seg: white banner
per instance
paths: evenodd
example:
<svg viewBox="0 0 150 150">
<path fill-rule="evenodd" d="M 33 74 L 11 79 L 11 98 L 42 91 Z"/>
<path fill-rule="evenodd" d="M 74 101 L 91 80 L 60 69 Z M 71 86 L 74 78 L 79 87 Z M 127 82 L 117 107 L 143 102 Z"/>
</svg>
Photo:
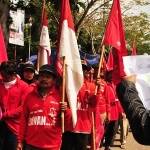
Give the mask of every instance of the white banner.
<svg viewBox="0 0 150 150">
<path fill-rule="evenodd" d="M 125 71 L 127 75 L 136 74 L 137 76 L 136 87 L 139 93 L 139 95 L 145 107 L 150 110 L 150 56 L 148 55 L 137 55 L 135 56 L 129 56 L 123 57 L 124 67 Z"/>
<path fill-rule="evenodd" d="M 10 16 L 12 19 L 12 23 L 9 28 L 9 43 L 17 45 L 24 46 L 24 25 L 25 15 L 25 11 L 20 9 L 17 9 L 17 11 L 10 10 Z"/>
</svg>

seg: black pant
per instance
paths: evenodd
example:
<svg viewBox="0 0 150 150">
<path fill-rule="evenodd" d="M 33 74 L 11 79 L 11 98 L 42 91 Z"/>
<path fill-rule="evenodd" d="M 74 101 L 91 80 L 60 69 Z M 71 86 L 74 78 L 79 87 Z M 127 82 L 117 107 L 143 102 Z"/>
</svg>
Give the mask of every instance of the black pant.
<svg viewBox="0 0 150 150">
<path fill-rule="evenodd" d="M 66 132 L 63 134 L 62 143 L 61 150 L 86 150 L 87 148 L 86 149 L 88 142 L 88 134 L 76 133 L 70 132 Z"/>
<path fill-rule="evenodd" d="M 17 144 L 17 138 L 15 134 L 11 131 L 5 123 L 4 121 L 0 121 L 0 150 L 16 150 Z"/>
<path fill-rule="evenodd" d="M 40 149 L 30 145 L 26 144 L 25 143 L 23 150 L 40 150 Z"/>
<path fill-rule="evenodd" d="M 106 126 L 106 130 L 104 135 L 105 141 L 104 146 L 105 144 L 105 147 L 111 146 L 112 142 L 113 144 L 114 137 L 117 131 L 116 129 L 118 125 L 118 121 L 110 121 Z"/>
</svg>

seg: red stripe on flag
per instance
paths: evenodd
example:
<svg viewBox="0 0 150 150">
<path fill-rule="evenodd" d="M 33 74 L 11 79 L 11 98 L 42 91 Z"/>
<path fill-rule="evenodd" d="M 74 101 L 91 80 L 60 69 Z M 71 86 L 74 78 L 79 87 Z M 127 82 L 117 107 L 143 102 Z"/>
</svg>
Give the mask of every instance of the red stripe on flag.
<svg viewBox="0 0 150 150">
<path fill-rule="evenodd" d="M 3 33 L 1 25 L 0 26 L 0 63 L 4 61 L 7 61 L 8 60 L 7 55 L 6 48 L 4 40 Z"/>
</svg>

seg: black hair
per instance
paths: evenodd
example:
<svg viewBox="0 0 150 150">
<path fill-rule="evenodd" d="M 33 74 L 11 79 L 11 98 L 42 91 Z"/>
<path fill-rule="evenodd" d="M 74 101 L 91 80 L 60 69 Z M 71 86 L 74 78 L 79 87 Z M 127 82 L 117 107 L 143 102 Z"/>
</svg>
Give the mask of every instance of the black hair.
<svg viewBox="0 0 150 150">
<path fill-rule="evenodd" d="M 4 72 L 3 73 L 11 75 L 16 74 L 17 70 L 17 67 L 14 61 L 4 61 L 3 63 L 2 61 L 0 68 L 0 72 Z"/>
</svg>

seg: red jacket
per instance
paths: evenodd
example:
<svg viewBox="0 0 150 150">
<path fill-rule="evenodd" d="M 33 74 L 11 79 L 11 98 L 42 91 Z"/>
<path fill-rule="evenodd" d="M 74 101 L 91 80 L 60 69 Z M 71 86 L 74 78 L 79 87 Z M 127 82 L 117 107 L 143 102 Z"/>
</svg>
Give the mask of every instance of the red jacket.
<svg viewBox="0 0 150 150">
<path fill-rule="evenodd" d="M 97 103 L 98 110 L 97 111 L 101 114 L 102 113 L 106 113 L 104 112 L 109 113 L 110 111 L 110 102 L 108 98 L 107 97 L 107 87 L 108 89 L 106 82 L 103 80 L 101 80 L 101 83 L 97 93 L 97 99 L 98 105 Z"/>
<path fill-rule="evenodd" d="M 0 105 L 2 109 L 3 117 L 3 119 L 6 123 L 12 132 L 17 135 L 19 131 L 20 118 L 22 110 L 22 106 L 26 95 L 27 95 L 28 87 L 28 85 L 24 82 L 21 80 L 17 78 L 17 80 L 15 84 L 11 87 L 7 89 L 5 87 L 2 81 L 0 84 Z"/>
<path fill-rule="evenodd" d="M 109 117 L 110 121 L 118 120 L 119 116 L 118 108 L 117 103 L 118 100 L 116 96 L 115 85 L 114 87 L 113 83 L 111 83 L 107 82 L 107 83 L 106 98 L 109 99 L 110 103 L 110 119 Z"/>
<path fill-rule="evenodd" d="M 90 82 L 86 80 L 85 80 L 83 85 L 78 94 L 77 109 L 77 122 L 76 126 L 73 131 L 79 133 L 91 133 L 91 110 L 90 112 L 92 105 L 93 107 L 94 103 L 93 105 L 94 101 L 95 100 L 90 97 L 94 95 L 95 86 L 94 83 Z"/>
<path fill-rule="evenodd" d="M 26 143 L 39 148 L 42 149 L 52 150 L 56 150 L 60 149 L 62 135 L 61 128 L 61 121 L 60 112 L 61 114 L 60 105 L 60 101 L 61 99 L 59 94 L 57 90 L 54 88 L 50 91 L 49 95 L 48 95 L 44 98 L 43 98 L 39 95 L 37 91 L 37 87 L 35 87 L 35 88 L 27 97 L 24 104 L 21 122 L 20 130 L 20 134 L 17 141 L 21 142 L 26 141 Z"/>
</svg>

